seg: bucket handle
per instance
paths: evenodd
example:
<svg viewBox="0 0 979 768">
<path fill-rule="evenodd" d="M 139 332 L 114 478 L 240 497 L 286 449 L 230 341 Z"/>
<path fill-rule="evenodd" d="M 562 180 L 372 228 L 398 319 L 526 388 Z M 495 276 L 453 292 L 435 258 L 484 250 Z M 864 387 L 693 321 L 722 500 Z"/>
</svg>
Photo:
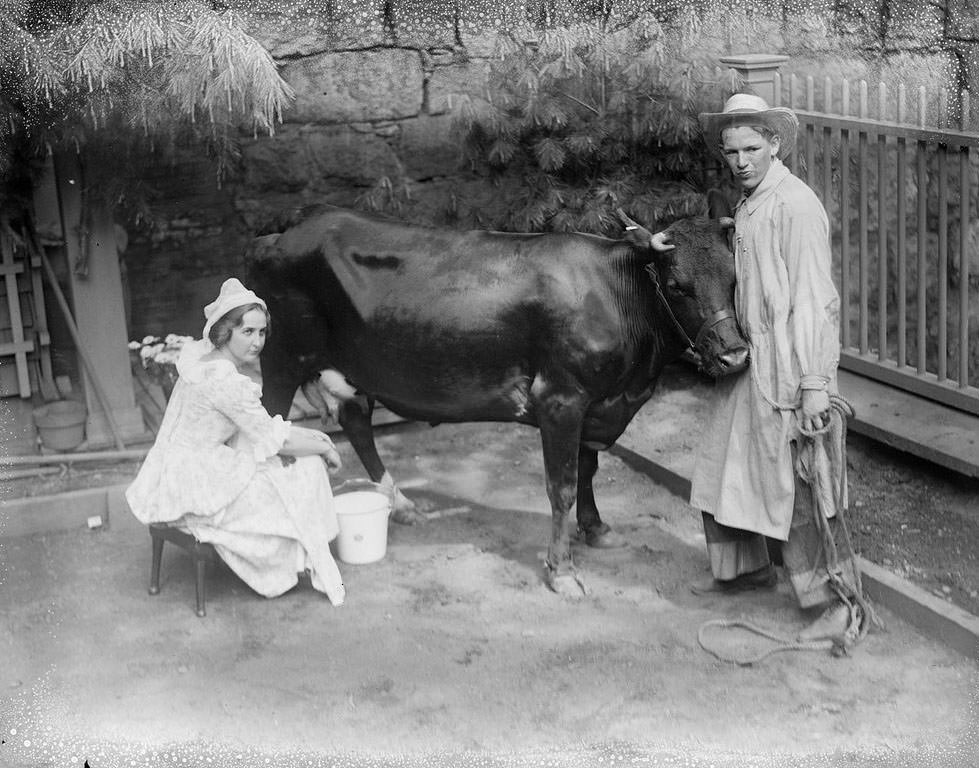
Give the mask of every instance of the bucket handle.
<svg viewBox="0 0 979 768">
<path fill-rule="evenodd" d="M 392 483 L 387 489 L 383 484 L 366 479 L 360 478 L 352 478 L 344 481 L 332 489 L 334 496 L 344 491 L 363 490 L 371 490 L 382 494 L 388 497 L 391 509 L 393 509 L 395 501 L 395 490 L 396 486 Z"/>
</svg>

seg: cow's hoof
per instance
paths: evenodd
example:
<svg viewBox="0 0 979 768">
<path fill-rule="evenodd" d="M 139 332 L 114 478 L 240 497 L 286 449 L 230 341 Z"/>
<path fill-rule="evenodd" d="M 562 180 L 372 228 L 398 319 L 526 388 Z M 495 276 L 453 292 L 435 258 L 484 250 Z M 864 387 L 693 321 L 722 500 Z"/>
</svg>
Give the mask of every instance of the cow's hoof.
<svg viewBox="0 0 979 768">
<path fill-rule="evenodd" d="M 545 563 L 544 567 L 545 575 L 545 580 L 549 588 L 556 593 L 565 597 L 578 598 L 588 595 L 588 590 L 585 584 L 575 571 L 569 571 L 557 572 Z"/>
<path fill-rule="evenodd" d="M 405 525 L 412 525 L 422 522 L 426 519 L 413 505 L 405 506 L 396 505 L 392 511 L 390 519 L 397 523 Z"/>
<path fill-rule="evenodd" d="M 621 548 L 627 546 L 628 542 L 626 538 L 612 529 L 604 523 L 601 527 L 586 531 L 579 530 L 579 537 L 590 547 L 598 549 L 610 549 Z"/>
</svg>

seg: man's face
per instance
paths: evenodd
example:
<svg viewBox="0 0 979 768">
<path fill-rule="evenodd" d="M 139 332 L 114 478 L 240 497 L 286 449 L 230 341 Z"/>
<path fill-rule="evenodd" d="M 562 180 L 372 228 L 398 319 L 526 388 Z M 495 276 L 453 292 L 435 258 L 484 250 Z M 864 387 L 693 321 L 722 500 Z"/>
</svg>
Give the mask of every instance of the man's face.
<svg viewBox="0 0 979 768">
<path fill-rule="evenodd" d="M 750 192 L 760 183 L 767 173 L 774 158 L 777 154 L 780 142 L 777 135 L 770 140 L 749 126 L 735 126 L 722 130 L 722 153 L 736 180 L 743 190 Z"/>
</svg>

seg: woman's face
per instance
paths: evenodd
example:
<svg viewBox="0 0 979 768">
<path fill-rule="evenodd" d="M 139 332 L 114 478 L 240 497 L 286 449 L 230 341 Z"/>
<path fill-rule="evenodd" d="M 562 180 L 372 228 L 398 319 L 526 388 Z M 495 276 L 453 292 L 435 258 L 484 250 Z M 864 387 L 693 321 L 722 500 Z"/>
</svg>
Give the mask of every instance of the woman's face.
<svg viewBox="0 0 979 768">
<path fill-rule="evenodd" d="M 230 338 L 222 351 L 240 368 L 243 364 L 251 364 L 259 357 L 266 341 L 267 327 L 266 313 L 259 309 L 252 309 L 244 314 L 239 325 L 232 329 Z"/>
<path fill-rule="evenodd" d="M 749 126 L 733 126 L 722 131 L 722 152 L 738 184 L 747 192 L 753 191 L 766 175 L 779 148 L 780 141 L 777 135 L 770 140 Z"/>
</svg>

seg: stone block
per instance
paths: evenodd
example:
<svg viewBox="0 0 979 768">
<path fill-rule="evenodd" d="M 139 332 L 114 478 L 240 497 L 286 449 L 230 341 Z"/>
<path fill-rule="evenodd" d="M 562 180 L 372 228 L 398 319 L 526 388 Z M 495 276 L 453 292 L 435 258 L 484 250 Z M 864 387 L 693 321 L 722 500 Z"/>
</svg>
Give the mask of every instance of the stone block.
<svg viewBox="0 0 979 768">
<path fill-rule="evenodd" d="M 460 150 L 460 140 L 453 128 L 453 119 L 449 114 L 439 116 L 422 116 L 413 120 L 404 121 L 396 149 L 403 165 L 405 174 L 411 179 L 416 180 L 449 175 L 458 172 L 462 158 Z"/>
<path fill-rule="evenodd" d="M 402 165 L 388 141 L 372 132 L 359 131 L 350 126 L 319 126 L 303 130 L 303 139 L 311 172 L 313 187 L 317 189 L 332 185 L 332 179 L 340 179 L 369 186 L 382 176 L 398 180 L 405 174 Z"/>
<path fill-rule="evenodd" d="M 297 191 L 307 186 L 311 180 L 311 169 L 305 143 L 298 127 L 285 125 L 273 136 L 263 136 L 242 142 L 241 151 L 244 186 L 256 191 Z"/>
<path fill-rule="evenodd" d="M 433 116 L 453 112 L 457 107 L 461 96 L 468 96 L 476 99 L 483 95 L 491 66 L 488 60 L 477 59 L 462 63 L 435 67 L 428 77 L 426 99 L 427 112 Z"/>
<path fill-rule="evenodd" d="M 297 92 L 296 100 L 283 116 L 286 122 L 333 123 L 395 119 L 417 115 L 421 110 L 424 85 L 424 75 L 419 54 L 413 51 L 393 49 L 347 52 L 316 55 L 286 64 L 281 71 L 283 77 Z"/>
</svg>

